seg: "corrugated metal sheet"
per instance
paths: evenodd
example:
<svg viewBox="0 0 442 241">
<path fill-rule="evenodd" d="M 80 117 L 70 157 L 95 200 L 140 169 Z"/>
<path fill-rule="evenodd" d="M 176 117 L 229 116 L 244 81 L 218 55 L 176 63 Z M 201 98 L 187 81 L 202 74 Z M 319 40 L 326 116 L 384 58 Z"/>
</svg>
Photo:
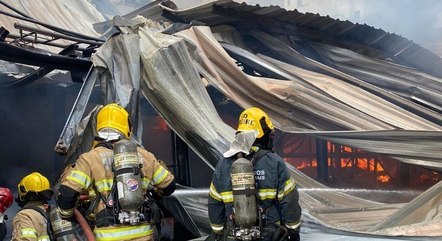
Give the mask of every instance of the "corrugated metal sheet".
<svg viewBox="0 0 442 241">
<path fill-rule="evenodd" d="M 7 1 L 1 1 L 10 6 L 23 13 L 25 13 L 30 17 L 43 23 L 55 26 L 75 32 L 96 37 L 99 35 L 93 30 L 91 23 L 104 21 L 104 16 L 99 12 L 95 8 L 89 1 L 65 1 L 61 0 L 45 1 L 39 0 L 22 2 L 24 1 L 6 0 Z M 14 27 L 15 22 L 25 25 L 45 30 L 44 27 L 37 25 L 2 14 L 0 14 L 0 25 L 7 29 L 10 33 L 19 34 L 19 30 Z M 16 16 L 21 16 L 3 5 L 0 5 L 0 11 Z M 41 48 L 45 46 L 37 46 Z"/>
<path fill-rule="evenodd" d="M 164 7 L 163 10 L 184 22 L 189 22 L 193 20 L 198 20 L 210 26 L 213 26 L 238 22 L 247 22 L 247 24 L 258 26 L 262 20 L 271 23 L 268 32 L 275 32 L 279 26 L 279 32 L 284 32 L 288 35 L 298 35 L 304 38 L 308 36 L 311 40 L 325 42 L 331 41 L 335 43 L 344 42 L 351 42 L 358 45 L 345 45 L 353 51 L 361 51 L 361 46 L 365 47 L 364 54 L 370 49 L 376 49 L 388 54 L 390 59 L 394 59 L 404 65 L 421 69 L 428 73 L 441 77 L 442 75 L 442 60 L 439 56 L 407 39 L 398 35 L 385 32 L 384 30 L 375 28 L 364 24 L 355 24 L 348 21 L 342 21 L 325 16 L 309 13 L 301 13 L 296 10 L 292 11 L 288 11 L 277 6 L 261 7 L 259 5 L 251 6 L 244 3 L 238 3 L 231 0 L 222 0 L 189 9 L 177 11 Z M 321 36 L 327 35 L 327 38 L 319 37 L 315 40 L 314 33 L 318 33 Z"/>
<path fill-rule="evenodd" d="M 161 8 L 160 8 L 159 4 L 163 2 L 162 0 L 156 0 L 138 9 L 123 16 L 122 17 L 126 19 L 131 19 L 137 16 L 142 16 L 158 22 L 167 21 L 167 19 L 161 16 L 162 12 Z M 112 25 L 113 24 L 113 20 L 110 20 L 106 21 L 93 24 L 95 30 L 98 32 L 102 33 L 109 29 Z"/>
</svg>

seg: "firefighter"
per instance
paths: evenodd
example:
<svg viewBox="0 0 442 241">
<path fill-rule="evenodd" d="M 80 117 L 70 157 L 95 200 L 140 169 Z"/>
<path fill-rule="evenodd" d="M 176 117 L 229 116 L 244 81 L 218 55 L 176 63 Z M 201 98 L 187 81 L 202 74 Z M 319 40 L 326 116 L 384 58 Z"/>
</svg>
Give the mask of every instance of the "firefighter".
<svg viewBox="0 0 442 241">
<path fill-rule="evenodd" d="M 258 108 L 252 107 L 243 111 L 240 115 L 235 141 L 231 145 L 231 149 L 224 154 L 224 159 L 218 163 L 213 174 L 209 192 L 208 209 L 212 232 L 210 236 L 216 240 L 230 240 L 238 238 L 232 234 L 232 229 L 235 224 L 234 206 L 242 209 L 247 207 L 234 204 L 235 195 L 241 195 L 241 191 L 245 195 L 255 197 L 256 201 L 256 206 L 261 217 L 256 223 L 262 223 L 260 236 L 255 239 L 267 241 L 299 240 L 301 209 L 299 202 L 299 195 L 295 182 L 291 176 L 282 158 L 273 152 L 273 124 L 265 112 Z M 250 175 L 255 187 L 248 190 L 242 190 L 232 189 L 232 181 L 234 176 L 232 162 L 242 157 L 252 162 L 253 167 Z M 239 142 L 238 149 L 233 148 L 235 142 Z M 242 184 L 247 178 L 241 178 Z M 252 210 L 248 213 L 257 212 Z M 244 150 L 245 145 L 247 150 Z"/>
<path fill-rule="evenodd" d="M 69 219 L 77 205 L 80 193 L 86 192 L 91 189 L 95 191 L 95 196 L 99 199 L 94 209 L 95 222 L 94 233 L 97 241 L 126 240 L 153 240 L 153 229 L 148 221 L 132 222 L 128 224 L 120 221 L 127 220 L 115 211 L 118 203 L 126 203 L 132 201 L 141 202 L 138 200 L 126 200 L 126 196 L 122 195 L 123 191 L 118 188 L 128 185 L 124 192 L 131 194 L 127 190 L 134 191 L 142 190 L 144 195 L 148 191 L 154 190 L 152 194 L 158 198 L 174 193 L 175 183 L 174 177 L 165 166 L 161 165 L 154 155 L 141 147 L 135 147 L 135 154 L 129 158 L 138 158 L 140 166 L 115 171 L 114 149 L 121 140 L 129 140 L 131 135 L 131 126 L 128 112 L 118 104 L 113 103 L 105 106 L 98 111 L 96 127 L 97 136 L 95 137 L 96 143 L 92 150 L 81 155 L 75 163 L 69 168 L 61 182 L 57 203 L 60 214 L 63 218 Z M 120 174 L 128 176 L 141 174 L 141 179 L 129 178 L 124 183 L 119 181 Z M 118 193 L 119 199 L 114 198 Z M 131 173 L 133 171 L 139 173 Z M 140 184 L 137 180 L 141 180 Z"/>
<path fill-rule="evenodd" d="M 7 231 L 6 225 L 4 221 L 7 220 L 7 216 L 5 215 L 5 211 L 12 205 L 13 199 L 13 195 L 11 191 L 7 188 L 0 187 L 0 241 L 3 240 L 6 235 Z"/>
<path fill-rule="evenodd" d="M 49 226 L 48 221 L 48 214 L 49 208 L 48 201 L 52 198 L 53 192 L 50 187 L 50 183 L 46 177 L 37 172 L 33 172 L 22 179 L 18 185 L 18 195 L 16 199 L 17 204 L 22 208 L 16 215 L 13 220 L 13 224 L 12 241 L 31 241 L 49 241 L 50 239 L 48 229 Z"/>
</svg>

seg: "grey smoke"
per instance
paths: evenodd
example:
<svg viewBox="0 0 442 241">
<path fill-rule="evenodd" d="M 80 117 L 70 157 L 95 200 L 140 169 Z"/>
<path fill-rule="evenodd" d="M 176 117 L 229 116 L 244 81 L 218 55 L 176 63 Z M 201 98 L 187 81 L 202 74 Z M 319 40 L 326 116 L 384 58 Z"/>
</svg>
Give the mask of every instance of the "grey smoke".
<svg viewBox="0 0 442 241">
<path fill-rule="evenodd" d="M 361 20 L 369 25 L 381 28 L 389 32 L 398 34 L 424 46 L 429 44 L 435 41 L 442 42 L 442 1 L 436 0 L 424 0 L 420 1 L 408 0 L 396 0 L 378 1 L 358 0 L 364 3 L 366 14 Z"/>
<path fill-rule="evenodd" d="M 355 23 L 366 24 L 373 27 L 382 29 L 390 33 L 395 33 L 423 46 L 428 47 L 435 44 L 442 44 L 442 1 L 438 0 L 372 0 L 248 0 L 244 2 L 254 5 L 259 4 L 262 6 L 277 5 L 290 10 L 296 9 L 301 12 L 317 13 L 323 16 L 329 16 L 333 18 L 343 20 L 348 20 Z"/>
</svg>

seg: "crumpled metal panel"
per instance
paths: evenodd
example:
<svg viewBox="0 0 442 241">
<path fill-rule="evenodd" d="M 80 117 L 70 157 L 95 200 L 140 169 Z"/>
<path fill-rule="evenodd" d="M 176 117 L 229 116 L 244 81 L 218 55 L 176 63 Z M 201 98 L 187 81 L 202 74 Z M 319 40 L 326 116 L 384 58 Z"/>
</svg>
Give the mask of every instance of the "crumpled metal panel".
<svg viewBox="0 0 442 241">
<path fill-rule="evenodd" d="M 322 37 L 321 41 L 326 43 L 329 41 L 337 42 L 342 41 L 348 41 L 357 44 L 352 46 L 347 46 L 356 51 L 362 46 L 366 46 L 365 52 L 369 51 L 369 48 L 377 49 L 388 54 L 392 57 L 399 59 L 409 66 L 416 67 L 436 76 L 442 77 L 442 59 L 428 50 L 415 43 L 395 34 L 388 33 L 383 30 L 372 27 L 365 24 L 355 24 L 348 21 L 341 21 L 325 16 L 309 13 L 301 13 L 296 10 L 292 11 L 288 11 L 277 6 L 263 7 L 257 6 L 248 6 L 244 3 L 240 3 L 230 0 L 222 0 L 189 9 L 176 11 L 168 8 L 163 8 L 165 12 L 172 14 L 183 21 L 189 22 L 193 20 L 197 20 L 205 23 L 210 26 L 226 24 L 230 24 L 234 22 L 243 22 L 259 28 L 260 18 L 268 18 L 267 22 L 267 26 L 261 26 L 261 29 L 266 28 L 266 31 L 277 31 L 289 35 L 307 36 L 303 33 L 308 33 L 310 37 L 323 36 L 327 33 L 328 39 Z M 220 7 L 224 10 L 222 13 L 213 10 Z M 271 21 L 276 21 L 276 24 L 270 25 Z"/>
<path fill-rule="evenodd" d="M 126 34 L 117 35 L 107 40 L 97 51 L 92 57 L 92 61 L 94 65 L 89 72 L 73 106 L 72 110 L 54 150 L 60 154 L 67 154 L 65 164 L 69 164 L 75 161 L 77 157 L 81 154 L 79 151 L 90 150 L 95 132 L 95 122 L 90 123 L 89 119 L 94 121 L 96 112 L 82 119 L 85 110 L 91 94 L 97 80 L 100 81 L 105 104 L 112 103 L 117 103 L 124 107 L 129 112 L 132 125 L 132 134 L 131 138 L 138 143 L 142 144 L 141 140 L 142 126 L 139 104 L 140 92 L 140 71 L 139 56 L 140 56 L 138 44 L 139 38 L 137 34 L 127 34 L 131 29 L 126 29 Z M 77 128 L 82 125 L 84 128 Z M 85 131 L 88 135 L 83 135 Z"/>
<path fill-rule="evenodd" d="M 84 128 L 80 128 L 82 121 L 90 119 L 86 117 L 82 120 L 88 102 L 94 86 L 98 77 L 98 72 L 95 68 L 91 67 L 91 68 L 87 75 L 86 79 L 85 79 L 74 103 L 71 111 L 54 149 L 58 154 L 64 155 L 69 154 L 66 159 L 68 159 L 67 163 L 72 163 L 75 159 L 70 161 L 70 156 L 74 153 L 78 151 L 78 143 L 74 143 L 82 139 Z M 86 148 L 81 150 L 88 150 L 92 147 L 93 136 L 92 136 Z"/>
<path fill-rule="evenodd" d="M 139 36 L 135 33 L 130 33 L 131 30 L 127 27 L 126 32 L 108 39 L 97 51 L 92 57 L 93 65 L 100 73 L 99 78 L 105 99 L 105 104 L 112 103 L 117 103 L 124 107 L 129 112 L 132 125 L 132 134 L 131 138 L 141 144 L 142 124 L 139 105 L 140 91 L 140 69 L 139 60 L 140 53 L 139 46 Z"/>
<path fill-rule="evenodd" d="M 183 39 L 153 31 L 146 27 L 139 30 L 141 45 L 140 43 L 142 66 L 142 87 L 143 93 L 155 109 L 159 112 L 169 125 L 207 164 L 213 168 L 221 157 L 222 153 L 228 150 L 230 143 L 233 139 L 234 130 L 222 121 L 217 112 L 202 82 L 200 77 L 193 64 L 191 53 L 194 54 L 190 45 L 190 51 L 187 50 L 186 43 Z"/>
<path fill-rule="evenodd" d="M 378 87 L 392 92 L 409 100 L 415 101 L 436 111 L 442 114 L 442 79 L 434 76 L 428 75 L 419 71 L 385 61 L 382 61 L 359 54 L 349 50 L 328 45 L 312 43 L 313 48 L 315 48 L 317 53 L 325 60 L 327 60 L 327 64 L 332 67 L 353 76 L 365 81 Z M 442 122 L 440 117 L 437 121 Z"/>
<path fill-rule="evenodd" d="M 76 1 L 54 0 L 49 1 L 43 0 L 35 0 L 31 1 L 19 0 L 4 0 L 5 3 L 21 12 L 26 13 L 30 17 L 39 21 L 47 24 L 90 36 L 98 37 L 98 33 L 93 29 L 91 23 L 100 22 L 105 20 L 103 15 L 92 5 L 90 1 Z M 19 30 L 14 27 L 14 23 L 18 23 L 33 27 L 44 29 L 44 27 L 20 20 L 4 15 L 0 14 L 0 25 L 4 27 L 12 33 L 19 34 Z M 58 48 L 51 47 L 46 45 L 38 45 L 37 43 L 36 47 L 52 51 L 53 52 L 58 52 Z M 2 5 L 0 5 L 0 10 L 10 14 L 19 15 L 16 13 Z M 69 44 L 69 41 L 61 40 L 54 40 L 57 42 L 65 44 Z"/>
</svg>

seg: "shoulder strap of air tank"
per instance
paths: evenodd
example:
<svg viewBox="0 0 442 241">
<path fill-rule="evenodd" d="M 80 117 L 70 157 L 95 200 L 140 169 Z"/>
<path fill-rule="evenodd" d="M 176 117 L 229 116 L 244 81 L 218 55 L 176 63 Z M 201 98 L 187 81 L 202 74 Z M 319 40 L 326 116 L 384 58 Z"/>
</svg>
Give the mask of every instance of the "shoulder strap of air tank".
<svg viewBox="0 0 442 241">
<path fill-rule="evenodd" d="M 21 208 L 23 209 L 19 211 L 21 211 L 26 209 L 30 209 L 35 211 L 42 215 L 47 221 L 47 232 L 50 237 L 52 237 L 53 234 L 52 229 L 51 223 L 47 211 L 43 210 L 43 209 L 36 206 L 28 206 L 23 208 Z"/>
<path fill-rule="evenodd" d="M 21 211 L 26 209 L 30 209 L 35 211 L 42 215 L 45 219 L 49 220 L 49 216 L 48 216 L 47 212 L 40 208 L 36 206 L 28 206 L 23 208 L 21 208 L 23 209 L 19 211 Z"/>
<path fill-rule="evenodd" d="M 95 148 L 98 147 L 104 147 L 108 149 L 113 150 L 113 147 L 111 143 L 102 141 L 98 143 L 95 147 Z"/>
<path fill-rule="evenodd" d="M 260 149 L 256 152 L 255 152 L 249 157 L 253 164 L 254 165 L 264 156 L 268 153 L 271 152 L 270 150 Z"/>
<path fill-rule="evenodd" d="M 101 193 L 99 193 L 95 185 L 95 183 L 93 183 L 92 186 L 96 195 L 96 197 L 92 202 L 86 211 L 86 215 L 93 213 L 98 204 L 101 199 L 105 204 L 106 205 L 105 201 Z"/>
<path fill-rule="evenodd" d="M 93 205 L 94 206 L 92 210 L 95 209 L 96 205 L 98 205 L 99 202 L 95 200 L 100 200 L 104 203 L 106 207 L 111 207 L 108 202 L 109 200 L 109 198 L 113 198 L 113 195 L 116 189 L 115 188 L 115 179 L 111 188 L 111 190 L 108 197 L 107 198 L 100 192 L 98 190 L 94 182 L 92 185 L 93 189 L 97 196 L 98 197 L 94 200 Z"/>
<path fill-rule="evenodd" d="M 115 205 L 118 205 L 118 200 L 115 200 L 116 194 L 116 189 L 115 178 L 114 181 L 108 196 L 107 195 L 107 199 L 101 192 L 99 192 L 94 183 L 93 186 L 94 190 L 97 196 L 97 197 L 91 205 L 87 211 L 87 213 L 93 212 L 95 208 L 99 203 L 100 199 L 104 204 L 106 208 L 103 209 L 94 216 L 96 216 L 95 225 L 98 227 L 102 227 L 109 226 L 109 220 L 110 218 L 113 226 L 116 222 L 114 214 L 113 216 L 115 209 Z M 112 202 L 112 205 L 109 203 Z"/>
</svg>

